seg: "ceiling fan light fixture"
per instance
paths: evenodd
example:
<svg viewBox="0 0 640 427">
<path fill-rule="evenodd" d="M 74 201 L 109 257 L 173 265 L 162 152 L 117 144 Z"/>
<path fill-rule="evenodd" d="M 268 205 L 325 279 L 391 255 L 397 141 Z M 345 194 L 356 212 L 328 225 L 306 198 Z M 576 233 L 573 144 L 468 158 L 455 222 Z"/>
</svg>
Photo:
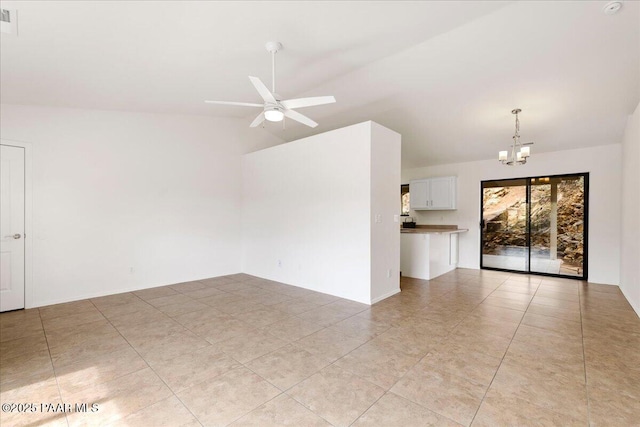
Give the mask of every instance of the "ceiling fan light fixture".
<svg viewBox="0 0 640 427">
<path fill-rule="evenodd" d="M 270 109 L 265 110 L 264 115 L 265 119 L 272 122 L 278 122 L 282 121 L 284 117 L 284 114 L 279 108 L 275 107 Z"/>
<path fill-rule="evenodd" d="M 258 77 L 249 76 L 249 79 L 265 103 L 230 102 L 228 101 L 216 101 L 206 100 L 205 103 L 214 104 L 262 108 L 263 110 L 253 121 L 249 126 L 253 128 L 258 126 L 265 121 L 276 122 L 282 122 L 285 116 L 292 120 L 313 128 L 319 125 L 308 117 L 294 110 L 294 109 L 336 103 L 334 96 L 321 96 L 282 100 L 280 96 L 276 93 L 275 80 L 276 71 L 275 66 L 275 57 L 277 52 L 282 48 L 282 44 L 278 42 L 268 42 L 265 47 L 270 53 L 272 57 L 272 87 L 270 91 Z"/>
</svg>

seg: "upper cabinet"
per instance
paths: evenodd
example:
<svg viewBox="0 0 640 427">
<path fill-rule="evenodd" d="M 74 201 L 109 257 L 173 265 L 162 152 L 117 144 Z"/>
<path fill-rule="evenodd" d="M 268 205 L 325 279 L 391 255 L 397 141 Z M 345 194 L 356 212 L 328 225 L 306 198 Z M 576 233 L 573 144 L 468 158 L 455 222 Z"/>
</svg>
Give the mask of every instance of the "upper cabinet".
<svg viewBox="0 0 640 427">
<path fill-rule="evenodd" d="M 410 199 L 411 209 L 416 210 L 456 210 L 456 176 L 449 177 L 436 177 L 410 181 Z"/>
</svg>

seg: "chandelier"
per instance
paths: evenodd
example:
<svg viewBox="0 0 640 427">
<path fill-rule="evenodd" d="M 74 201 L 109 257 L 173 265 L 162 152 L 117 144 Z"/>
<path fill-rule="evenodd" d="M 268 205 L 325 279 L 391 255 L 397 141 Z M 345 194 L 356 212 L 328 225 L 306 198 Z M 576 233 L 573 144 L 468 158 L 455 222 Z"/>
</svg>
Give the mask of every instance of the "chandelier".
<svg viewBox="0 0 640 427">
<path fill-rule="evenodd" d="M 499 160 L 502 164 L 512 166 L 525 164 L 530 154 L 530 149 L 529 145 L 533 145 L 533 142 L 523 143 L 520 142 L 519 125 L 520 125 L 518 115 L 522 110 L 520 109 L 515 109 L 511 111 L 515 116 L 515 133 L 513 137 L 513 143 L 509 151 L 499 151 Z"/>
</svg>

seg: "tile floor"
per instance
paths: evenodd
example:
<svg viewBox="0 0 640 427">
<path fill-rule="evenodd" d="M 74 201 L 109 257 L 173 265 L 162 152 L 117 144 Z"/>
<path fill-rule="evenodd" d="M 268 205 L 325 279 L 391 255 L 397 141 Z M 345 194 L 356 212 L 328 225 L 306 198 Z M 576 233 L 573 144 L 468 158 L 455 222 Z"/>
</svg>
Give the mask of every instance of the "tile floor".
<svg viewBox="0 0 640 427">
<path fill-rule="evenodd" d="M 617 287 L 496 272 L 459 269 L 430 282 L 403 278 L 402 292 L 371 307 L 338 298 L 245 275 L 221 277 L 0 315 L 0 395 L 2 403 L 35 404 L 36 413 L 1 412 L 1 426 L 33 425 L 204 426 L 430 426 L 575 425 L 622 426 L 640 425 L 640 321 Z M 41 404 L 98 404 L 96 412 L 42 410 Z"/>
</svg>

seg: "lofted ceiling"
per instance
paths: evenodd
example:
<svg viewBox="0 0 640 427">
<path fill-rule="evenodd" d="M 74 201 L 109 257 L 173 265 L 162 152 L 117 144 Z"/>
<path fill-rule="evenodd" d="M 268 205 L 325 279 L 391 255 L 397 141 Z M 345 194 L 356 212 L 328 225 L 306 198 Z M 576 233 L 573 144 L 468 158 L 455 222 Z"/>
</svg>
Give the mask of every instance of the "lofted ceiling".
<svg viewBox="0 0 640 427">
<path fill-rule="evenodd" d="M 270 57 L 263 45 L 275 39 L 285 46 L 278 55 L 277 92 L 284 98 L 334 94 L 338 103 L 300 111 L 321 124 L 315 130 L 288 120 L 284 131 L 281 123 L 268 123 L 254 132 L 269 132 L 287 141 L 371 119 L 403 134 L 403 168 L 493 158 L 510 144 L 514 126 L 511 108 L 521 107 L 521 134 L 524 141 L 536 141 L 531 152 L 544 152 L 621 142 L 626 120 L 640 100 L 640 2 L 625 1 L 619 13 L 609 16 L 601 11 L 606 2 L 596 1 L 573 2 L 371 1 L 320 2 L 302 1 L 208 2 L 203 1 L 115 2 L 2 1 L 2 8 L 18 9 L 19 37 L 1 34 L 1 103 L 246 118 L 247 127 L 260 110 L 203 104 L 205 99 L 254 102 L 261 101 L 246 76 L 253 75 L 268 83 L 271 77 Z"/>
</svg>

